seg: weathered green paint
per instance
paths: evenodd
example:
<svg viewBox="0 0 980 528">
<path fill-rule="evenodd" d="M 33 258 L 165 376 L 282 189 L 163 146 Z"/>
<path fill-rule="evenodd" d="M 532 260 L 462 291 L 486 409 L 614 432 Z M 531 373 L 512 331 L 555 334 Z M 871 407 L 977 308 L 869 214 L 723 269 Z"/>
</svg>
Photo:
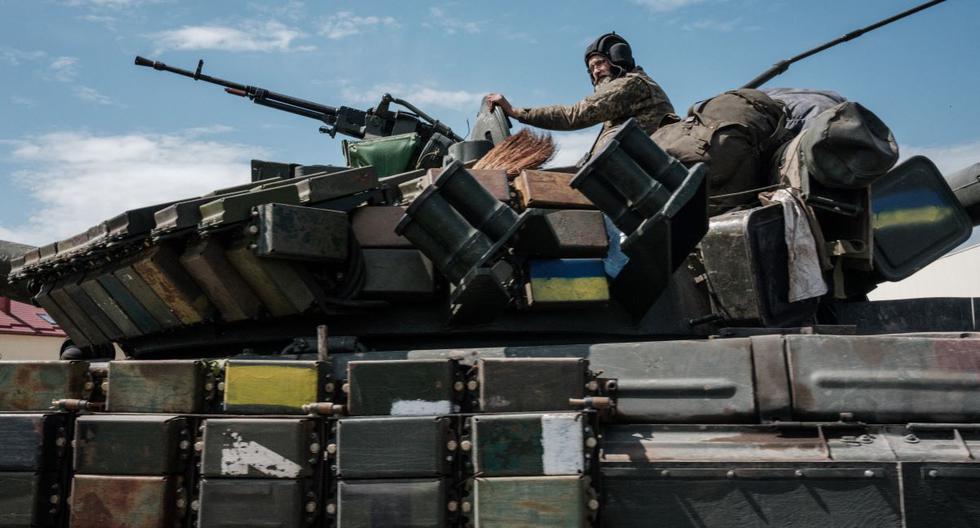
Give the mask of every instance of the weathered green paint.
<svg viewBox="0 0 980 528">
<path fill-rule="evenodd" d="M 79 284 L 81 288 L 97 307 L 122 333 L 124 337 L 130 338 L 142 335 L 142 332 L 135 323 L 97 280 L 93 273 L 84 278 Z"/>
<path fill-rule="evenodd" d="M 74 469 L 76 473 L 111 475 L 163 475 L 179 473 L 190 458 L 193 441 L 191 425 L 186 418 L 171 416 L 147 415 L 86 415 L 76 421 L 74 448 Z"/>
<path fill-rule="evenodd" d="M 360 293 L 362 298 L 400 300 L 406 302 L 422 302 L 430 300 L 435 292 L 435 278 L 432 262 L 419 251 L 412 249 L 362 249 L 365 272 L 365 281 Z"/>
<path fill-rule="evenodd" d="M 207 237 L 191 243 L 180 258 L 180 263 L 206 294 L 211 303 L 215 305 L 225 321 L 231 322 L 255 318 L 260 314 L 262 307 L 260 300 L 233 266 L 227 260 L 222 242 L 214 237 Z"/>
<path fill-rule="evenodd" d="M 45 411 L 50 409 L 52 400 L 68 398 L 85 398 L 85 383 L 89 381 L 88 370 L 88 363 L 83 361 L 1 361 L 0 366 L 0 411 Z"/>
<path fill-rule="evenodd" d="M 438 476 L 446 474 L 449 468 L 446 445 L 449 439 L 450 420 L 445 417 L 388 417 L 382 418 L 351 418 L 339 420 L 337 424 L 337 478 L 402 478 Z"/>
<path fill-rule="evenodd" d="M 316 498 L 307 495 L 308 484 L 301 480 L 283 480 L 269 479 L 241 480 L 204 478 L 201 483 L 200 507 L 198 515 L 198 528 L 233 528 L 249 526 L 268 528 L 292 528 L 306 526 L 305 520 L 309 517 L 305 509 L 310 502 L 317 507 Z"/>
<path fill-rule="evenodd" d="M 85 279 L 77 276 L 65 283 L 63 289 L 66 294 L 73 300 L 80 310 L 84 312 L 99 329 L 109 340 L 117 341 L 125 337 L 121 329 L 100 309 L 96 303 L 79 284 Z"/>
<path fill-rule="evenodd" d="M 257 257 L 249 247 L 250 243 L 247 239 L 240 239 L 230 244 L 226 251 L 226 256 L 231 264 L 262 301 L 267 310 L 275 317 L 298 314 L 305 311 L 313 305 L 315 298 L 308 284 L 304 279 L 303 272 L 298 266 L 292 263 Z"/>
<path fill-rule="evenodd" d="M 116 276 L 108 272 L 99 276 L 97 280 L 111 297 L 134 323 L 143 334 L 159 332 L 163 328 L 153 316 L 123 284 Z"/>
<path fill-rule="evenodd" d="M 584 468 L 583 459 L 584 441 L 583 437 L 584 419 L 582 415 L 573 413 L 557 413 L 553 414 L 530 414 L 480 415 L 472 417 L 470 421 L 474 444 L 474 471 L 486 477 L 502 476 L 580 474 Z"/>
<path fill-rule="evenodd" d="M 381 361 L 353 361 L 348 364 L 348 410 L 351 415 L 435 415 L 451 413 L 454 399 L 455 363 L 449 360 L 427 360 Z"/>
<path fill-rule="evenodd" d="M 203 409 L 203 403 L 206 363 L 195 360 L 170 360 L 164 361 L 142 360 L 128 360 L 109 362 L 109 389 L 106 408 L 108 412 L 179 413 L 198 413 Z"/>
<path fill-rule="evenodd" d="M 148 248 L 131 266 L 174 315 L 185 325 L 200 323 L 212 316 L 213 307 L 199 287 L 179 263 L 177 249 L 170 244 L 162 244 Z"/>
<path fill-rule="evenodd" d="M 509 412 L 573 410 L 568 401 L 571 398 L 582 398 L 585 392 L 586 376 L 588 368 L 588 361 L 577 358 L 506 358 L 495 359 L 480 359 L 479 366 L 480 394 L 480 407 L 483 412 Z"/>
<path fill-rule="evenodd" d="M 525 528 L 548 527 L 574 528 L 587 526 L 586 509 L 585 482 L 581 477 L 565 476 L 561 477 L 521 477 L 477 478 L 474 485 L 475 505 L 474 515 L 476 528 Z M 654 521 L 652 517 L 647 519 L 648 523 Z M 611 524 L 617 528 L 622 525 Z"/>
<path fill-rule="evenodd" d="M 52 288 L 52 284 L 46 284 L 34 298 L 35 303 L 40 306 L 51 316 L 74 343 L 80 347 L 89 347 L 92 343 L 89 338 L 82 330 L 54 300 L 50 294 Z"/>
<path fill-rule="evenodd" d="M 46 526 L 36 522 L 36 513 L 39 505 L 38 494 L 40 482 L 40 476 L 34 473 L 14 472 L 0 473 L 0 526 L 7 528 L 31 528 L 37 526 Z"/>
<path fill-rule="evenodd" d="M 348 256 L 350 228 L 346 212 L 308 207 L 269 203 L 256 207 L 257 236 L 255 252 L 257 256 L 315 261 L 336 262 L 344 262 Z"/>
<path fill-rule="evenodd" d="M 243 478 L 274 478 L 289 479 L 311 477 L 323 444 L 314 421 L 307 419 L 268 419 L 210 418 L 205 421 L 203 429 L 203 450 L 201 472 L 204 477 Z"/>
<path fill-rule="evenodd" d="M 299 190 L 293 184 L 217 198 L 213 201 L 200 205 L 200 212 L 201 216 L 200 227 L 211 227 L 245 220 L 250 217 L 252 208 L 258 205 L 271 202 L 289 204 L 300 204 Z"/>
<path fill-rule="evenodd" d="M 342 480 L 338 482 L 338 528 L 434 527 L 446 526 L 447 501 L 446 496 L 447 482 L 441 479 L 399 479 L 397 480 Z"/>
<path fill-rule="evenodd" d="M 124 265 L 111 273 L 151 315 L 156 322 L 164 328 L 171 328 L 183 325 L 175 314 L 160 298 L 133 268 L 131 263 Z"/>
<path fill-rule="evenodd" d="M 70 527 L 75 528 L 173 528 L 179 513 L 176 506 L 177 490 L 177 478 L 168 476 L 121 476 L 75 475 L 72 485 L 70 510 L 71 514 Z"/>
<path fill-rule="evenodd" d="M 69 420 L 68 414 L 0 414 L 0 471 L 30 471 L 57 470 L 67 453 Z"/>
</svg>

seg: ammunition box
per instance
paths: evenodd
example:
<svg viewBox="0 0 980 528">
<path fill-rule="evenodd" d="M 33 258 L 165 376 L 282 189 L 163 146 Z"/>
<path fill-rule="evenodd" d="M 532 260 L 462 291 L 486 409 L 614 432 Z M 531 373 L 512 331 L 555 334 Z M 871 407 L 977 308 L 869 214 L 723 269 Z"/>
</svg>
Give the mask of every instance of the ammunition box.
<svg viewBox="0 0 980 528">
<path fill-rule="evenodd" d="M 479 399 L 481 412 L 515 412 L 571 410 L 569 398 L 583 398 L 588 372 L 588 361 L 578 358 L 487 358 L 479 360 Z"/>
<path fill-rule="evenodd" d="M 475 527 L 480 528 L 507 528 L 522 526 L 574 528 L 587 526 L 585 481 L 579 476 L 554 476 L 550 477 L 522 477 L 476 478 L 474 487 L 475 503 Z M 610 526 L 626 526 L 614 524 Z"/>
<path fill-rule="evenodd" d="M 79 361 L 2 361 L 0 365 L 0 411 L 48 411 L 54 399 L 75 399 L 84 398 L 87 392 L 86 382 L 90 381 L 87 362 Z"/>
<path fill-rule="evenodd" d="M 244 238 L 231 244 L 226 251 L 226 256 L 232 265 L 261 300 L 270 313 L 276 317 L 302 313 L 312 306 L 315 301 L 314 295 L 310 288 L 310 284 L 303 277 L 304 270 L 292 263 L 271 259 L 258 258 L 249 247 L 250 243 Z"/>
<path fill-rule="evenodd" d="M 531 308 L 580 306 L 584 303 L 604 303 L 610 300 L 609 284 L 606 276 L 603 261 L 596 259 L 557 259 L 553 260 L 533 260 L 528 262 L 528 273 L 529 281 L 524 285 L 528 303 Z"/>
<path fill-rule="evenodd" d="M 74 528 L 173 528 L 175 520 L 183 516 L 183 512 L 178 506 L 178 497 L 185 492 L 178 484 L 179 478 L 171 476 L 123 476 L 75 475 L 72 484 L 70 509 L 71 513 L 70 526 Z"/>
<path fill-rule="evenodd" d="M 246 220 L 251 216 L 252 208 L 258 205 L 272 202 L 296 205 L 300 203 L 300 196 L 296 185 L 285 185 L 283 186 L 254 191 L 217 198 L 213 201 L 200 205 L 200 212 L 201 216 L 200 227 L 213 227 Z"/>
<path fill-rule="evenodd" d="M 449 468 L 447 461 L 447 443 L 450 439 L 450 420 L 445 417 L 394 417 L 390 418 L 352 418 L 339 420 L 337 424 L 337 478 L 405 478 L 438 476 L 445 475 Z"/>
<path fill-rule="evenodd" d="M 112 272 L 112 276 L 118 280 L 123 286 L 153 318 L 162 328 L 172 328 L 181 326 L 182 324 L 175 314 L 133 268 L 130 262 Z"/>
<path fill-rule="evenodd" d="M 446 495 L 447 481 L 440 479 L 405 479 L 403 480 L 342 480 L 338 482 L 338 494 L 337 507 L 339 528 L 378 528 L 396 526 L 413 526 L 442 527 L 446 526 L 447 499 Z"/>
<path fill-rule="evenodd" d="M 74 469 L 76 473 L 110 475 L 168 475 L 182 472 L 192 453 L 193 436 L 191 423 L 184 417 L 152 415 L 89 415 L 79 417 L 76 422 L 74 446 Z"/>
<path fill-rule="evenodd" d="M 248 480 L 204 478 L 201 483 L 200 500 L 197 525 L 201 528 L 225 528 L 251 526 L 291 528 L 305 526 L 312 520 L 318 507 L 315 496 L 310 490 L 308 483 L 297 480 L 258 479 Z M 308 513 L 307 506 L 312 509 L 314 513 Z"/>
<path fill-rule="evenodd" d="M 205 390 L 206 362 L 194 360 L 126 360 L 110 362 L 108 372 L 109 389 L 107 397 L 106 408 L 107 412 L 125 412 L 191 414 L 202 412 Z"/>
<path fill-rule="evenodd" d="M 453 412 L 455 372 L 455 361 L 434 359 L 430 360 L 356 361 L 348 362 L 348 412 L 352 415 L 375 415 L 420 416 L 449 414 Z"/>
<path fill-rule="evenodd" d="M 362 252 L 365 270 L 365 281 L 359 296 L 366 299 L 387 299 L 409 301 L 426 301 L 432 298 L 435 288 L 435 277 L 431 261 L 419 251 L 411 249 L 364 249 Z"/>
<path fill-rule="evenodd" d="M 514 185 L 518 193 L 520 205 L 525 208 L 539 207 L 544 208 L 571 209 L 579 208 L 594 209 L 595 205 L 580 192 L 570 186 L 570 182 L 574 178 L 575 174 L 532 170 L 523 170 L 515 180 Z"/>
<path fill-rule="evenodd" d="M 395 227 L 404 215 L 406 207 L 398 206 L 371 206 L 356 208 L 350 215 L 353 233 L 361 247 L 366 249 L 373 248 L 384 248 L 407 249 L 413 248 L 412 244 L 405 238 L 395 233 Z"/>
<path fill-rule="evenodd" d="M 322 442 L 314 421 L 307 419 L 212 419 L 205 420 L 203 438 L 204 445 L 201 472 L 204 477 L 297 479 L 311 476 L 316 463 L 319 459 Z"/>
<path fill-rule="evenodd" d="M 589 257 L 601 258 L 606 256 L 608 249 L 608 237 L 602 213 L 598 211 L 586 210 L 559 210 L 533 209 L 516 244 L 516 249 L 531 256 L 556 258 Z"/>
<path fill-rule="evenodd" d="M 54 528 L 60 526 L 61 503 L 64 499 L 64 490 L 60 489 L 56 474 L 48 473 L 2 472 L 0 476 L 0 526 L 7 528 Z"/>
<path fill-rule="evenodd" d="M 58 470 L 67 453 L 70 428 L 68 415 L 62 414 L 0 414 L 0 452 L 0 471 L 35 471 Z"/>
<path fill-rule="evenodd" d="M 516 414 L 475 416 L 470 419 L 473 441 L 474 469 L 477 474 L 488 477 L 534 475 L 578 475 L 584 472 L 584 416 L 576 413 L 555 413 L 551 414 Z"/>
<path fill-rule="evenodd" d="M 288 259 L 306 260 L 320 262 L 344 262 L 348 257 L 350 226 L 346 213 L 325 209 L 270 203 L 257 206 L 255 210 L 257 234 L 255 252 L 257 256 Z"/>
<path fill-rule="evenodd" d="M 480 185 L 496 199 L 503 202 L 507 202 L 511 200 L 511 196 L 508 176 L 505 170 L 491 169 L 466 169 Z M 427 174 L 430 184 L 439 178 L 444 169 L 429 169 Z"/>
<path fill-rule="evenodd" d="M 273 361 L 251 360 L 229 360 L 225 364 L 224 410 L 229 413 L 248 414 L 305 414 L 302 408 L 306 404 L 322 401 L 328 372 L 323 363 L 312 361 Z"/>
<path fill-rule="evenodd" d="M 262 304 L 256 295 L 233 266 L 227 261 L 224 248 L 215 237 L 208 237 L 191 244 L 180 258 L 180 263 L 206 294 L 211 303 L 216 307 L 224 320 L 230 322 L 256 318 L 262 310 Z"/>
<path fill-rule="evenodd" d="M 210 318 L 213 308 L 204 294 L 178 261 L 178 255 L 173 247 L 166 245 L 157 245 L 144 252 L 131 266 L 167 307 L 186 325 L 196 324 Z"/>
</svg>

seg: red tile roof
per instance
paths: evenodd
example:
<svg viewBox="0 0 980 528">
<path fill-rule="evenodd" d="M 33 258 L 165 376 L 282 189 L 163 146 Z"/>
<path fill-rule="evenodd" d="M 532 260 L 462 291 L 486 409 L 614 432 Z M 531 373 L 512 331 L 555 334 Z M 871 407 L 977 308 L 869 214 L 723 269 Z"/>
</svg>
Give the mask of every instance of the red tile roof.
<svg viewBox="0 0 980 528">
<path fill-rule="evenodd" d="M 0 334 L 34 335 L 63 337 L 66 335 L 48 314 L 42 309 L 31 305 L 0 297 Z M 9 301 L 9 309 L 4 309 Z"/>
</svg>

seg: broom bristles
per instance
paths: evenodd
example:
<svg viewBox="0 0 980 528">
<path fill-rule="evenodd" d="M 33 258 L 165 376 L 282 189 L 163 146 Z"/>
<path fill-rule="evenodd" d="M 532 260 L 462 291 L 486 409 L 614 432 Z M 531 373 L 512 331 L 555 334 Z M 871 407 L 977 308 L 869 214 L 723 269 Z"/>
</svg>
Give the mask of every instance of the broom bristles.
<svg viewBox="0 0 980 528">
<path fill-rule="evenodd" d="M 557 150 L 551 135 L 547 133 L 538 134 L 524 128 L 517 133 L 510 136 L 495 146 L 474 165 L 473 169 L 488 169 L 505 170 L 510 176 L 517 176 L 522 170 L 539 168 L 552 159 Z"/>
</svg>

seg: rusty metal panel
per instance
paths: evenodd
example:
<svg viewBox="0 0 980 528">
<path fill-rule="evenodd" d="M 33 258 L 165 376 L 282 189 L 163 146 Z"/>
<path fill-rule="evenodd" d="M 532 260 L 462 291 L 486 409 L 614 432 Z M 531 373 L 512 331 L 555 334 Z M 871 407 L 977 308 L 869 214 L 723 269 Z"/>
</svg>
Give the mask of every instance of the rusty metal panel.
<svg viewBox="0 0 980 528">
<path fill-rule="evenodd" d="M 1 361 L 0 366 L 0 411 L 45 411 L 50 409 L 52 400 L 84 398 L 87 391 L 86 383 L 90 381 L 88 373 L 88 363 L 83 361 Z"/>
<path fill-rule="evenodd" d="M 308 491 L 309 487 L 305 482 L 296 480 L 256 479 L 252 480 L 220 479 L 204 478 L 201 483 L 200 502 L 197 525 L 201 528 L 226 528 L 250 526 L 268 528 L 294 528 L 311 525 L 318 507 L 314 495 Z"/>
<path fill-rule="evenodd" d="M 605 257 L 608 249 L 608 237 L 602 212 L 589 210 L 558 210 L 534 209 L 531 213 L 522 231 L 516 247 L 521 251 L 533 256 L 558 258 L 581 257 Z"/>
<path fill-rule="evenodd" d="M 412 249 L 364 249 L 362 253 L 365 270 L 365 280 L 359 296 L 368 299 L 389 299 L 405 301 L 429 301 L 435 292 L 435 277 L 432 262 L 419 251 Z"/>
<path fill-rule="evenodd" d="M 587 519 L 585 481 L 579 476 L 550 476 L 546 477 L 518 477 L 476 478 L 474 487 L 475 503 L 475 527 L 480 528 L 549 527 L 573 528 L 590 526 Z M 620 527 L 619 523 L 608 525 Z"/>
<path fill-rule="evenodd" d="M 227 419 L 209 418 L 204 423 L 201 475 L 205 477 L 240 478 L 261 478 L 292 479 L 310 477 L 320 457 L 322 443 L 313 420 L 305 419 L 251 419 L 231 418 Z"/>
<path fill-rule="evenodd" d="M 96 326 L 102 334 L 112 341 L 118 341 L 124 337 L 122 332 L 115 323 L 111 321 L 81 287 L 80 283 L 83 279 L 76 276 L 63 283 L 62 290 L 75 304 Z"/>
<path fill-rule="evenodd" d="M 331 172 L 327 174 L 316 174 L 296 182 L 295 186 L 298 191 L 301 203 L 315 203 L 353 194 L 374 188 L 378 185 L 378 179 L 373 167 L 364 167 L 336 172 Z"/>
<path fill-rule="evenodd" d="M 843 413 L 852 413 L 854 419 L 874 423 L 895 423 L 915 421 L 938 422 L 978 421 L 980 413 L 980 340 L 935 338 L 867 336 L 786 336 L 786 345 L 790 368 L 794 407 L 798 419 L 835 420 Z"/>
<path fill-rule="evenodd" d="M 183 325 L 177 316 L 132 267 L 131 262 L 118 267 L 112 274 L 154 319 L 162 328 L 173 328 Z"/>
<path fill-rule="evenodd" d="M 296 185 L 287 185 L 276 187 L 221 197 L 200 206 L 201 220 L 200 227 L 210 227 L 242 221 L 250 218 L 253 207 L 266 203 L 272 202 L 296 205 L 300 203 L 300 196 Z"/>
<path fill-rule="evenodd" d="M 792 419 L 792 406 L 790 394 L 789 379 L 783 339 L 781 335 L 751 337 L 753 366 L 756 383 L 756 394 L 759 416 L 762 421 L 770 421 L 779 420 L 786 421 Z"/>
<path fill-rule="evenodd" d="M 344 262 L 348 257 L 350 226 L 345 212 L 325 209 L 272 203 L 256 206 L 256 247 L 255 252 L 257 256 L 290 259 L 331 262 Z"/>
<path fill-rule="evenodd" d="M 445 475 L 450 467 L 447 458 L 447 443 L 450 439 L 450 420 L 446 417 L 387 417 L 383 418 L 351 418 L 339 420 L 337 424 L 337 478 L 398 478 L 427 477 Z"/>
<path fill-rule="evenodd" d="M 581 475 L 585 470 L 585 433 L 586 425 L 583 415 L 576 413 L 551 413 L 547 414 L 527 414 L 481 415 L 470 418 L 473 452 L 474 472 L 485 477 L 548 475 Z"/>
<path fill-rule="evenodd" d="M 125 360 L 110 362 L 108 370 L 109 387 L 105 409 L 109 412 L 128 412 L 188 414 L 201 412 L 203 408 L 207 364 L 203 361 L 191 360 Z"/>
<path fill-rule="evenodd" d="M 224 363 L 224 410 L 229 413 L 248 414 L 304 414 L 303 405 L 323 401 L 328 374 L 325 364 L 315 361 L 299 361 L 229 360 Z"/>
<path fill-rule="evenodd" d="M 207 237 L 191 244 L 180 258 L 180 263 L 206 294 L 211 303 L 216 307 L 225 321 L 232 322 L 255 318 L 260 314 L 262 307 L 260 300 L 237 271 L 229 262 L 225 255 L 225 249 L 216 237 Z"/>
<path fill-rule="evenodd" d="M 310 282 L 304 279 L 304 270 L 294 263 L 272 259 L 264 259 L 257 257 L 249 247 L 250 242 L 243 239 L 232 243 L 226 250 L 226 256 L 231 264 L 241 275 L 272 315 L 277 317 L 302 313 L 311 307 L 316 300 L 310 288 Z"/>
<path fill-rule="evenodd" d="M 202 322 L 210 318 L 213 308 L 204 294 L 190 276 L 179 263 L 179 255 L 171 245 L 158 245 L 151 248 L 132 264 L 132 267 L 156 294 L 178 318 L 184 324 L 189 325 Z"/>
<path fill-rule="evenodd" d="M 584 397 L 588 373 L 589 361 L 578 358 L 485 358 L 479 360 L 479 396 L 480 410 L 484 412 L 510 412 L 572 410 L 569 399 Z"/>
<path fill-rule="evenodd" d="M 453 413 L 456 394 L 454 387 L 456 381 L 455 362 L 443 359 L 426 360 L 360 361 L 348 362 L 348 412 L 352 415 L 389 415 L 404 416 L 441 415 Z"/>
<path fill-rule="evenodd" d="M 140 332 L 145 334 L 158 332 L 163 328 L 153 316 L 113 273 L 106 272 L 98 276 L 97 280 L 111 298 L 138 328 Z"/>
<path fill-rule="evenodd" d="M 514 185 L 518 193 L 520 203 L 525 209 L 534 207 L 570 209 L 579 208 L 594 209 L 595 205 L 580 192 L 569 185 L 570 181 L 574 178 L 575 174 L 532 170 L 525 170 L 514 180 Z"/>
<path fill-rule="evenodd" d="M 603 377 L 617 379 L 617 419 L 622 421 L 680 423 L 735 423 L 756 421 L 751 343 L 749 339 L 725 339 L 709 341 L 682 341 L 600 344 L 589 347 L 590 369 L 603 372 Z"/>
<path fill-rule="evenodd" d="M 505 170 L 491 169 L 466 169 L 481 186 L 489 192 L 492 196 L 500 201 L 507 202 L 511 200 L 511 195 L 508 176 Z M 443 170 L 439 168 L 428 170 L 426 185 L 429 185 L 436 180 Z"/>
<path fill-rule="evenodd" d="M 414 247 L 406 238 L 395 233 L 395 227 L 404 215 L 406 207 L 402 206 L 369 206 L 355 209 L 350 215 L 353 233 L 362 248 L 385 248 L 410 249 Z"/>
<path fill-rule="evenodd" d="M 168 475 L 182 472 L 192 455 L 193 437 L 192 425 L 187 418 L 162 415 L 88 415 L 79 417 L 76 423 L 74 445 L 74 469 L 75 473 L 110 475 Z"/>
<path fill-rule="evenodd" d="M 134 322 L 113 298 L 97 280 L 98 273 L 90 273 L 80 281 L 79 286 L 87 295 L 100 311 L 119 329 L 123 336 L 128 338 L 137 337 L 143 334 Z"/>
<path fill-rule="evenodd" d="M 338 516 L 338 528 L 383 528 L 395 526 L 428 527 L 447 527 L 447 482 L 442 479 L 371 479 L 369 480 L 342 480 L 338 482 L 337 508 Z"/>
<path fill-rule="evenodd" d="M 45 414 L 0 414 L 0 471 L 39 471 L 59 469 L 67 453 L 68 441 L 69 419 L 68 415 L 47 413 Z"/>
<path fill-rule="evenodd" d="M 74 322 L 60 306 L 56 304 L 50 294 L 53 284 L 48 283 L 42 286 L 41 290 L 34 298 L 35 303 L 39 305 L 51 316 L 74 343 L 80 347 L 87 347 L 93 344 L 89 338 Z"/>
<path fill-rule="evenodd" d="M 178 490 L 179 477 L 167 476 L 122 476 L 74 475 L 71 493 L 71 528 L 174 528 L 176 520 L 184 515 L 178 507 L 178 499 L 186 500 Z"/>
</svg>

